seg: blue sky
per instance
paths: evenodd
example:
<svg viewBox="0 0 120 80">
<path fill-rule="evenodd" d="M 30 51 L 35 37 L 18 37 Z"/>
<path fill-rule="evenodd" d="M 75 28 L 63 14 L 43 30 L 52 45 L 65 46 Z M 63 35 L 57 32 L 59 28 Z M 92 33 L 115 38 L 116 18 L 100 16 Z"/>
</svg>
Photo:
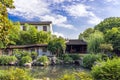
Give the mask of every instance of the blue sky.
<svg viewBox="0 0 120 80">
<path fill-rule="evenodd" d="M 9 18 L 13 21 L 52 21 L 53 23 L 53 28 L 54 34 L 58 35 L 56 36 L 61 36 L 67 38 L 73 39 L 77 39 L 79 34 L 83 32 L 86 29 L 90 27 L 93 27 L 101 21 L 105 19 L 105 18 L 112 17 L 120 17 L 120 0 L 14 0 L 14 4 L 16 8 L 11 10 L 8 9 Z"/>
</svg>

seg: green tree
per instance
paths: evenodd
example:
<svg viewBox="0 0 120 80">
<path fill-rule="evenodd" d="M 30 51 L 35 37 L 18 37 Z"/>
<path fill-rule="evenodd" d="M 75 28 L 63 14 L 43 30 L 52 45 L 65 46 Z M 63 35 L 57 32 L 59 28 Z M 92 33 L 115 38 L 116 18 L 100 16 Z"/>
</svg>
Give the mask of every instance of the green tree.
<svg viewBox="0 0 120 80">
<path fill-rule="evenodd" d="M 14 8 L 13 4 L 13 0 L 1 0 L 0 3 L 0 47 L 6 47 L 9 41 L 9 37 L 8 36 L 10 28 L 14 25 L 12 23 L 8 18 L 7 8 L 9 8 L 9 9 Z"/>
<path fill-rule="evenodd" d="M 18 37 L 20 37 L 18 41 L 17 42 L 18 45 L 31 44 L 31 39 L 30 35 L 31 35 L 29 32 L 25 31 L 20 31 L 20 36 Z"/>
<path fill-rule="evenodd" d="M 64 52 L 66 48 L 65 40 L 62 38 L 54 38 L 56 39 L 52 39 L 48 44 L 48 50 L 53 54 L 57 55 L 57 56 L 61 54 L 59 53 L 64 53 Z"/>
<path fill-rule="evenodd" d="M 101 45 L 104 41 L 104 37 L 102 33 L 98 31 L 95 31 L 95 33 L 91 34 L 88 39 L 88 51 L 91 53 L 96 53 L 100 52 L 100 43 Z"/>
<path fill-rule="evenodd" d="M 35 28 L 36 27 L 31 25 L 25 24 L 26 30 L 24 31 L 20 31 L 19 39 L 16 43 L 20 44 L 18 45 L 27 44 L 46 44 L 50 41 L 51 37 L 51 33 L 50 32 L 40 31 L 39 31 Z"/>
<path fill-rule="evenodd" d="M 100 48 L 102 52 L 103 53 L 107 53 L 113 51 L 113 47 L 112 44 L 108 44 L 104 43 L 105 44 L 100 44 Z"/>
<path fill-rule="evenodd" d="M 90 28 L 86 29 L 83 33 L 81 33 L 80 32 L 79 39 L 83 39 L 88 40 L 88 38 L 90 35 L 91 34 L 95 32 L 96 31 L 92 28 Z"/>
<path fill-rule="evenodd" d="M 12 45 L 10 44 L 15 45 L 16 45 L 18 40 L 19 40 L 20 36 L 19 37 L 20 33 L 20 24 L 21 23 L 18 22 L 14 23 L 15 24 L 11 27 L 13 28 L 10 28 L 10 31 L 8 35 L 9 39 L 9 43 L 7 44 Z"/>
<path fill-rule="evenodd" d="M 28 31 L 30 38 L 30 43 L 33 44 L 37 43 L 37 33 L 38 33 L 37 29 L 33 26 L 29 26 Z"/>
<path fill-rule="evenodd" d="M 95 26 L 95 29 L 100 31 L 104 33 L 108 32 L 106 31 L 109 30 L 115 27 L 119 27 L 120 25 L 120 17 L 109 17 L 111 18 L 107 18 L 102 21 L 102 22 Z"/>
<path fill-rule="evenodd" d="M 109 29 L 105 35 L 105 38 L 106 42 L 107 42 L 113 45 L 113 47 L 114 51 L 118 51 L 119 50 L 120 52 L 120 28 L 112 28 L 110 31 Z"/>
<path fill-rule="evenodd" d="M 37 33 L 37 43 L 40 43 L 45 44 L 49 42 L 51 38 L 51 34 L 52 33 L 41 31 Z"/>
</svg>

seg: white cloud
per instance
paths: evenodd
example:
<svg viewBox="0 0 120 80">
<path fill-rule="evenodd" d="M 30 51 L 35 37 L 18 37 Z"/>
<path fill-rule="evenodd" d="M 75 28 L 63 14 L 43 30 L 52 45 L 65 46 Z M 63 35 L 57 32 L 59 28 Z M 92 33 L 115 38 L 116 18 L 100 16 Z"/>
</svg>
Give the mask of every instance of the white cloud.
<svg viewBox="0 0 120 80">
<path fill-rule="evenodd" d="M 43 1 L 41 0 L 30 0 L 32 1 L 28 0 L 14 0 L 15 9 L 11 10 L 8 10 L 10 14 L 17 15 L 17 16 L 21 16 L 27 19 L 31 19 L 35 17 L 37 17 L 44 14 L 50 13 L 49 7 L 47 6 L 50 6 Z"/>
<path fill-rule="evenodd" d="M 96 1 L 94 0 L 88 0 L 91 1 Z"/>
<path fill-rule="evenodd" d="M 10 14 L 23 17 L 24 18 L 28 20 L 32 20 L 32 19 L 36 18 L 40 20 L 48 21 L 52 21 L 54 25 L 58 25 L 57 26 L 66 28 L 71 29 L 75 29 L 73 25 L 69 24 L 68 23 L 67 17 L 60 15 L 52 13 L 52 12 L 50 8 L 49 9 L 50 3 L 48 3 L 42 0 L 30 0 L 32 1 L 28 0 L 16 0 L 14 1 L 15 9 L 11 10 L 8 10 Z M 64 0 L 54 0 L 52 1 L 57 3 L 61 2 L 64 2 Z"/>
<path fill-rule="evenodd" d="M 41 16 L 42 20 L 51 20 L 55 23 L 53 24 L 59 24 L 67 21 L 67 18 L 61 15 L 57 15 L 53 14 L 55 15 L 49 15 Z"/>
<path fill-rule="evenodd" d="M 60 15 L 44 15 L 46 16 L 42 16 L 41 18 L 43 21 L 50 20 L 54 23 L 52 24 L 59 26 L 57 27 L 62 27 L 70 29 L 76 30 L 74 26 L 70 24 L 67 23 L 67 17 Z"/>
<path fill-rule="evenodd" d="M 56 32 L 52 33 L 58 37 L 62 37 L 65 38 L 65 37 L 62 33 Z"/>
<path fill-rule="evenodd" d="M 111 3 L 115 5 L 116 5 L 120 4 L 120 0 L 105 0 L 105 2 Z"/>
<path fill-rule="evenodd" d="M 87 17 L 88 18 L 88 22 L 89 24 L 93 24 L 93 25 L 97 24 L 102 20 L 100 18 L 95 15 L 91 10 L 90 12 L 91 7 L 89 6 L 87 6 L 83 4 L 77 4 L 70 6 L 66 7 L 66 9 L 65 9 L 68 13 L 69 15 L 75 17 L 76 18 L 83 17 Z M 93 1 L 95 0 L 91 0 L 89 1 Z"/>
<path fill-rule="evenodd" d="M 93 16 L 89 18 L 88 23 L 91 24 L 95 25 L 101 22 L 103 20 L 101 19 L 96 16 Z"/>
<path fill-rule="evenodd" d="M 66 0 L 51 0 L 55 3 L 61 3 L 65 1 Z"/>
<path fill-rule="evenodd" d="M 83 4 L 78 4 L 76 5 L 71 5 L 65 8 L 67 9 L 65 9 L 71 16 L 78 17 L 84 17 L 89 15 L 89 11 L 86 10 L 89 9 L 89 6 L 87 6 Z"/>
</svg>

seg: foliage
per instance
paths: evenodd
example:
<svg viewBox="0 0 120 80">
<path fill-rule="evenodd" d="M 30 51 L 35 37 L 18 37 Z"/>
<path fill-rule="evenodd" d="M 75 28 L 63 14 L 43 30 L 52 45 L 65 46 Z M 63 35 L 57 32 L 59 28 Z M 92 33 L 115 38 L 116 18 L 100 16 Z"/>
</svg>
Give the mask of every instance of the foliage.
<svg viewBox="0 0 120 80">
<path fill-rule="evenodd" d="M 111 60 L 108 59 L 106 62 L 104 61 L 101 62 L 95 66 L 93 66 L 91 73 L 95 80 L 119 80 L 120 78 L 120 58 L 115 58 Z"/>
<path fill-rule="evenodd" d="M 100 48 L 103 53 L 107 53 L 112 51 L 113 49 L 112 44 L 100 44 Z"/>
<path fill-rule="evenodd" d="M 89 44 L 89 37 L 90 39 L 91 33 L 93 33 L 91 34 L 95 33 L 96 29 L 97 30 L 103 33 L 105 35 L 103 36 L 105 41 L 104 43 L 107 44 L 111 44 L 113 48 L 113 52 L 118 53 L 119 53 L 120 49 L 120 45 L 119 47 L 120 43 L 120 22 L 119 24 L 120 20 L 120 17 L 111 17 L 104 19 L 104 20 L 95 26 L 94 29 L 89 28 L 84 31 L 84 32 L 79 35 L 79 39 L 84 39 L 88 41 L 88 50 L 92 50 L 92 51 L 96 48 L 96 51 L 94 52 L 99 52 L 99 48 L 100 46 L 96 46 L 96 47 L 92 45 L 90 45 L 93 44 L 95 42 L 96 44 L 96 41 L 93 41 L 93 43 Z M 103 50 L 103 46 L 105 51 L 105 45 L 103 45 L 101 46 Z M 110 45 L 109 48 L 110 50 Z M 92 37 L 94 37 L 93 35 Z"/>
<path fill-rule="evenodd" d="M 79 60 L 81 56 L 78 54 L 69 54 L 70 57 L 74 60 Z"/>
<path fill-rule="evenodd" d="M 96 32 L 92 34 L 89 36 L 88 45 L 88 52 L 92 53 L 96 53 L 100 52 L 100 43 L 101 45 L 104 41 L 104 37 L 102 33 L 98 31 L 96 31 Z"/>
<path fill-rule="evenodd" d="M 78 80 L 93 80 L 92 76 L 88 73 L 84 72 L 78 72 L 74 73 L 76 76 L 77 78 L 78 76 Z"/>
<path fill-rule="evenodd" d="M 48 32 L 41 31 L 37 33 L 37 43 L 42 44 L 44 43 L 45 44 L 49 42 L 51 38 L 51 34 L 52 33 Z"/>
<path fill-rule="evenodd" d="M 78 54 L 71 54 L 65 53 L 67 54 L 63 54 L 60 56 L 60 60 L 61 59 L 65 62 L 73 62 L 74 60 L 78 60 L 82 57 Z"/>
<path fill-rule="evenodd" d="M 11 27 L 13 28 L 10 28 L 10 31 L 8 35 L 9 39 L 9 41 L 8 45 L 16 45 L 17 44 L 20 37 L 19 34 L 20 36 L 20 24 L 21 23 L 18 22 L 14 23 L 15 24 Z"/>
<path fill-rule="evenodd" d="M 91 34 L 95 32 L 96 31 L 92 28 L 90 28 L 86 29 L 83 33 L 80 33 L 79 38 L 79 39 L 84 40 L 84 39 L 87 40 L 88 40 L 88 39 L 90 35 Z"/>
<path fill-rule="evenodd" d="M 17 43 L 20 45 L 25 44 L 38 44 L 36 43 L 40 44 L 44 44 L 48 43 L 51 38 L 51 34 L 52 33 L 43 31 L 39 31 L 35 28 L 36 27 L 31 25 L 25 24 L 26 28 L 26 30 L 24 31 L 20 31 L 20 33 L 19 37 L 20 37 Z"/>
<path fill-rule="evenodd" d="M 2 55 L 4 56 L 0 56 L 0 64 L 3 65 L 7 65 L 11 62 L 16 62 L 17 60 L 18 59 L 14 56 L 12 56 Z"/>
<path fill-rule="evenodd" d="M 57 80 L 76 80 L 75 76 L 73 75 L 75 74 L 65 74 L 59 79 Z"/>
<path fill-rule="evenodd" d="M 32 58 L 29 56 L 25 56 L 23 57 L 22 57 L 20 61 L 20 65 L 24 65 L 26 63 L 32 62 Z"/>
<path fill-rule="evenodd" d="M 106 42 L 107 42 L 113 45 L 113 49 L 116 50 L 120 50 L 120 28 L 112 28 L 112 29 L 107 31 L 105 35 L 105 38 Z"/>
<path fill-rule="evenodd" d="M 114 27 L 120 27 L 120 22 L 119 24 L 120 20 L 120 17 L 109 17 L 111 18 L 107 18 L 102 21 L 102 22 L 95 26 L 95 29 L 100 31 L 104 33 L 106 33 L 106 32 Z"/>
<path fill-rule="evenodd" d="M 31 52 L 31 56 L 32 60 L 36 59 L 38 55 L 36 52 Z"/>
<path fill-rule="evenodd" d="M 65 63 L 66 62 L 73 62 L 73 60 L 68 54 L 64 54 L 62 57 Z"/>
<path fill-rule="evenodd" d="M 83 58 L 83 67 L 90 69 L 91 69 L 91 67 L 96 63 L 94 62 L 98 60 L 101 59 L 101 55 L 97 54 L 87 54 L 89 55 L 85 55 Z"/>
<path fill-rule="evenodd" d="M 29 56 L 31 57 L 31 53 L 27 51 L 20 51 L 16 49 L 15 51 L 14 49 L 13 55 L 17 57 L 17 58 L 19 61 L 22 57 Z"/>
<path fill-rule="evenodd" d="M 21 51 L 17 49 L 13 51 L 13 55 L 16 56 L 19 61 L 18 63 L 21 65 L 26 64 L 24 63 L 30 62 L 35 59 L 37 58 L 37 53 L 35 52 Z"/>
<path fill-rule="evenodd" d="M 34 27 L 36 26 L 29 26 L 29 28 L 27 32 L 30 34 L 30 36 L 29 34 L 30 38 L 29 42 L 30 40 L 30 44 L 34 44 L 37 43 L 37 32 L 38 32 L 36 28 Z"/>
<path fill-rule="evenodd" d="M 42 56 L 37 59 L 38 62 L 42 62 L 44 64 L 49 61 L 47 56 Z"/>
<path fill-rule="evenodd" d="M 58 56 L 59 55 L 61 54 L 59 53 L 64 53 L 64 52 L 66 48 L 65 40 L 62 38 L 54 38 L 56 39 L 52 39 L 48 44 L 48 49 L 51 53 L 52 51 L 52 54 L 54 54 Z"/>
<path fill-rule="evenodd" d="M 60 79 L 57 80 L 93 80 L 92 76 L 89 74 L 85 72 L 74 72 L 72 73 L 68 73 L 64 74 Z"/>
<path fill-rule="evenodd" d="M 33 79 L 28 73 L 28 72 L 22 69 L 16 68 L 14 69 L 12 68 L 8 70 L 0 70 L 0 80 L 33 80 Z"/>
<path fill-rule="evenodd" d="M 9 9 L 14 7 L 13 4 L 13 0 L 5 1 L 7 0 L 1 0 L 0 3 L 0 47 L 3 48 L 7 46 L 9 42 L 9 37 L 8 36 L 10 32 L 11 27 L 12 29 L 13 24 L 8 18 L 7 8 L 9 8 Z"/>
<path fill-rule="evenodd" d="M 26 44 L 30 44 L 31 42 L 30 43 L 31 40 L 30 35 L 31 34 L 26 31 L 20 31 L 20 39 L 19 39 L 17 44 L 20 45 Z"/>
</svg>

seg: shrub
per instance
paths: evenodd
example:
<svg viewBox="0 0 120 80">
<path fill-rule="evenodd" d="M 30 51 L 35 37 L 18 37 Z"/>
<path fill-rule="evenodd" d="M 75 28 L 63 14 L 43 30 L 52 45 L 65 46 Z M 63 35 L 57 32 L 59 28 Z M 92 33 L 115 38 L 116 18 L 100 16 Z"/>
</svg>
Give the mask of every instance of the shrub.
<svg viewBox="0 0 120 80">
<path fill-rule="evenodd" d="M 14 56 L 10 56 L 9 59 L 10 62 L 16 62 L 17 60 L 18 59 Z"/>
<path fill-rule="evenodd" d="M 31 56 L 31 53 L 27 51 L 23 51 L 15 50 L 13 53 L 13 55 L 17 57 L 17 58 L 19 61 L 22 57 L 27 56 Z"/>
<path fill-rule="evenodd" d="M 44 56 L 39 57 L 37 60 L 37 62 L 40 62 L 44 64 L 49 61 L 47 56 L 44 55 Z"/>
<path fill-rule="evenodd" d="M 62 57 L 65 63 L 66 62 L 73 62 L 73 60 L 68 54 L 64 54 Z"/>
<path fill-rule="evenodd" d="M 74 74 L 65 74 L 58 80 L 76 80 Z"/>
<path fill-rule="evenodd" d="M 31 56 L 32 60 L 36 59 L 37 57 L 37 53 L 35 52 L 31 52 Z"/>
<path fill-rule="evenodd" d="M 12 56 L 2 55 L 4 56 L 0 56 L 0 64 L 3 65 L 7 65 L 11 62 L 16 62 L 17 60 L 18 59 L 14 56 Z"/>
<path fill-rule="evenodd" d="M 0 70 L 0 80 L 33 80 L 33 79 L 28 73 L 28 72 L 22 69 L 17 68 L 15 69 L 11 68 L 13 69 L 5 70 Z"/>
<path fill-rule="evenodd" d="M 69 62 L 69 63 L 73 62 L 73 59 L 70 57 L 68 56 L 64 58 L 64 62 Z"/>
<path fill-rule="evenodd" d="M 80 59 L 80 55 L 78 54 L 70 54 L 69 56 L 74 60 L 79 60 Z"/>
<path fill-rule="evenodd" d="M 89 74 L 85 72 L 72 72 L 74 73 L 69 73 L 65 74 L 60 78 L 57 80 L 93 80 L 92 76 Z"/>
<path fill-rule="evenodd" d="M 29 56 L 24 56 L 26 57 L 22 57 L 22 59 L 20 61 L 20 65 L 23 65 L 24 64 L 32 61 L 32 58 Z"/>
<path fill-rule="evenodd" d="M 75 74 L 75 75 L 78 79 L 79 80 L 93 80 L 92 76 L 88 73 L 84 72 L 77 72 L 73 74 Z M 77 79 L 76 78 L 76 80 L 77 80 Z"/>
<path fill-rule="evenodd" d="M 94 62 L 100 59 L 101 57 L 101 55 L 95 54 L 87 54 L 89 55 L 85 55 L 83 58 L 83 67 L 90 69 L 91 69 L 92 65 L 93 67 Z"/>
<path fill-rule="evenodd" d="M 105 63 L 105 61 L 103 61 L 96 65 L 92 67 L 92 69 L 91 73 L 95 80 L 120 80 L 120 58 L 115 58 L 111 60 L 108 59 Z"/>
<path fill-rule="evenodd" d="M 9 60 L 8 56 L 4 55 L 5 56 L 0 56 L 0 64 L 5 65 L 9 63 Z"/>
</svg>

